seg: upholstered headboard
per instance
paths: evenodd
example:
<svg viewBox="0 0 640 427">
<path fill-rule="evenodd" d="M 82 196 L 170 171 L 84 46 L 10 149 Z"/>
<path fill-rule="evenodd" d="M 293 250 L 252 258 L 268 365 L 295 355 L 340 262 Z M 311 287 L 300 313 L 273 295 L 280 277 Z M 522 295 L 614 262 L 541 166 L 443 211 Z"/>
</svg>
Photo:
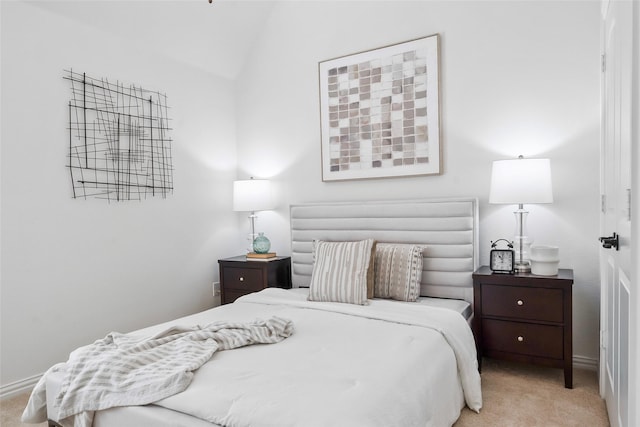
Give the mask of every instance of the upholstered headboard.
<svg viewBox="0 0 640 427">
<path fill-rule="evenodd" d="M 457 198 L 453 199 L 431 199 L 400 201 L 344 202 L 290 205 L 292 248 L 292 277 L 294 287 L 309 287 L 312 270 L 312 241 L 316 239 L 334 241 L 360 240 L 372 237 L 380 242 L 416 243 L 425 245 L 421 292 L 423 296 L 463 299 L 472 303 L 473 293 L 471 275 L 478 265 L 478 203 L 476 198 Z"/>
</svg>

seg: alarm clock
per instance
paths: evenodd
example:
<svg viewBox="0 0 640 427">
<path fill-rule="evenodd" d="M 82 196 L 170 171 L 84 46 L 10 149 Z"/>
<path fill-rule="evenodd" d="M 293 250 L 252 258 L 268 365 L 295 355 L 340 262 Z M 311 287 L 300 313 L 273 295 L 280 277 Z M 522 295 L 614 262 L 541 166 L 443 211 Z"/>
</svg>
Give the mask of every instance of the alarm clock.
<svg viewBox="0 0 640 427">
<path fill-rule="evenodd" d="M 513 244 L 505 239 L 500 239 L 491 242 L 490 262 L 489 266 L 493 273 L 514 274 L 515 268 L 515 252 L 513 249 Z M 507 249 L 498 249 L 497 246 L 500 241 L 506 242 Z"/>
</svg>

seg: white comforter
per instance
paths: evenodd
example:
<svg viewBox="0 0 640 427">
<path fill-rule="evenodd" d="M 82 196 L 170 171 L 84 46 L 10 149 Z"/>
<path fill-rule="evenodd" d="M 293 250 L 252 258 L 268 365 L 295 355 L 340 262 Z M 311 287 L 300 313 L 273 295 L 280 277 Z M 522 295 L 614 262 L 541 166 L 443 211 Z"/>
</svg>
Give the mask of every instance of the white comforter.
<svg viewBox="0 0 640 427">
<path fill-rule="evenodd" d="M 298 290 L 289 291 L 272 288 L 240 298 L 234 303 L 170 323 L 135 332 L 136 336 L 149 336 L 175 324 L 203 324 L 215 321 L 243 322 L 274 316 L 290 319 L 296 327 L 296 334 L 274 346 L 254 346 L 218 353 L 195 373 L 193 380 L 185 391 L 153 403 L 159 406 L 224 426 L 298 426 L 303 427 L 324 426 L 375 427 L 450 426 L 457 419 L 465 401 L 472 410 L 479 411 L 482 401 L 474 341 L 470 328 L 461 315 L 451 310 L 385 300 L 374 300 L 367 306 L 306 301 L 306 294 Z M 126 420 L 120 420 L 118 425 L 126 425 Z"/>
<path fill-rule="evenodd" d="M 216 355 L 217 362 L 204 365 L 198 372 L 189 388 L 181 393 L 160 401 L 155 404 L 225 426 L 304 426 L 378 426 L 382 427 L 449 426 L 456 420 L 465 401 L 472 410 L 479 411 L 482 404 L 480 383 L 473 335 L 462 315 L 450 310 L 384 300 L 374 300 L 367 306 L 306 301 L 306 294 L 272 288 L 243 297 L 230 306 L 228 313 L 237 313 L 241 316 L 251 313 L 259 317 L 274 315 L 291 319 L 296 326 L 296 334 L 276 346 L 254 347 Z"/>
</svg>

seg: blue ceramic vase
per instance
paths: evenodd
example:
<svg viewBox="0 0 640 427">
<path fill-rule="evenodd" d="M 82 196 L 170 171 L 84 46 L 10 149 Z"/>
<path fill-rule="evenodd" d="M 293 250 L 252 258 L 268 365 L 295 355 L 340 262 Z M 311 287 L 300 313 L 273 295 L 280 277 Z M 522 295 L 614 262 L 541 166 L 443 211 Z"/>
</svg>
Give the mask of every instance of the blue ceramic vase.
<svg viewBox="0 0 640 427">
<path fill-rule="evenodd" d="M 264 233 L 260 232 L 253 242 L 253 249 L 255 253 L 261 254 L 268 253 L 270 248 L 270 241 L 265 235 L 264 237 Z"/>
</svg>

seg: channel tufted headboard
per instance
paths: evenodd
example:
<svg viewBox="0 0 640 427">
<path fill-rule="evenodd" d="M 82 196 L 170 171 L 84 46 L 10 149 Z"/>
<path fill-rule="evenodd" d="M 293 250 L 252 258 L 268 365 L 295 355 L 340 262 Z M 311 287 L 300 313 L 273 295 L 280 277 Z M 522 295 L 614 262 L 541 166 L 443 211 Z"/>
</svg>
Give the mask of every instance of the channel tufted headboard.
<svg viewBox="0 0 640 427">
<path fill-rule="evenodd" d="M 312 241 L 316 239 L 334 241 L 360 240 L 372 237 L 380 242 L 416 243 L 425 245 L 421 292 L 423 296 L 463 299 L 472 303 L 473 293 L 472 274 L 478 263 L 478 203 L 476 198 L 454 198 L 399 201 L 343 202 L 290 205 L 292 248 L 292 278 L 294 287 L 309 287 L 312 270 Z"/>
</svg>

